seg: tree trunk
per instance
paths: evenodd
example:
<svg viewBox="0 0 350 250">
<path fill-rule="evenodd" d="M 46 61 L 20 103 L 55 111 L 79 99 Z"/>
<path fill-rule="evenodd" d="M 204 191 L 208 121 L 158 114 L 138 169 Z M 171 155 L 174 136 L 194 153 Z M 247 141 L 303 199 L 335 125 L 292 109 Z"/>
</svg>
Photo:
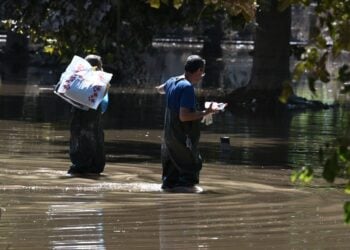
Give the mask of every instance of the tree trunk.
<svg viewBox="0 0 350 250">
<path fill-rule="evenodd" d="M 206 68 L 205 70 L 206 74 L 203 80 L 202 87 L 205 88 L 217 88 L 222 87 L 222 73 L 224 66 L 222 59 L 223 52 L 222 51 L 221 45 L 224 35 L 222 20 L 223 19 L 219 13 L 214 18 L 214 24 L 207 23 L 206 26 L 207 27 L 204 32 L 204 37 L 205 35 L 203 47 L 201 54 L 206 60 Z"/>
<path fill-rule="evenodd" d="M 261 6 L 257 13 L 257 23 L 255 45 L 253 60 L 253 65 L 251 77 L 250 89 L 269 91 L 281 90 L 283 82 L 290 79 L 290 69 L 289 65 L 290 49 L 289 45 L 291 30 L 291 11 L 290 7 L 281 13 L 277 8 L 278 0 L 270 0 L 269 3 L 260 3 Z M 259 2 L 267 2 L 263 0 Z"/>
<path fill-rule="evenodd" d="M 0 70 L 3 75 L 3 83 L 12 84 L 22 84 L 27 82 L 27 72 L 29 59 L 28 44 L 28 39 L 26 36 L 12 32 L 7 32 L 6 45 L 4 49 L 4 53 L 1 59 L 3 66 Z"/>
<path fill-rule="evenodd" d="M 278 98 L 281 92 L 284 83 L 290 80 L 290 70 L 289 65 L 290 49 L 289 45 L 291 30 L 291 7 L 281 12 L 277 9 L 278 0 L 258 0 L 259 8 L 256 17 L 257 24 L 255 36 L 255 42 L 253 58 L 253 64 L 250 82 L 244 89 L 239 89 L 230 94 L 228 103 L 233 102 L 236 104 L 239 102 L 244 105 L 271 109 L 272 106 L 278 105 Z"/>
</svg>

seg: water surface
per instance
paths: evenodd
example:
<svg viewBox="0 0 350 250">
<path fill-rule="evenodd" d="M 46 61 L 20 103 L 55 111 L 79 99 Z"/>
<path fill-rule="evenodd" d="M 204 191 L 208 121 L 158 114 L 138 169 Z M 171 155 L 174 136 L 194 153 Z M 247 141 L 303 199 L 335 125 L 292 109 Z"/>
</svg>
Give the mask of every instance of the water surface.
<svg viewBox="0 0 350 250">
<path fill-rule="evenodd" d="M 318 147 L 342 132 L 346 112 L 340 109 L 287 114 L 279 119 L 240 116 L 227 111 L 214 117 L 214 124 L 207 127 L 203 125 L 201 141 L 201 151 L 205 161 L 200 184 L 205 192 L 198 194 L 171 194 L 160 191 L 160 146 L 162 135 L 163 113 L 163 99 L 154 94 L 124 93 L 111 95 L 111 105 L 104 118 L 107 158 L 106 170 L 101 177 L 72 178 L 66 175 L 69 164 L 68 152 L 69 126 L 69 107 L 52 95 L 26 95 L 17 94 L 1 96 L 0 139 L 0 249 L 317 249 L 347 249 L 349 228 L 343 222 L 342 204 L 347 198 L 340 185 L 331 186 L 318 178 L 309 186 L 291 185 L 289 178 L 292 169 L 302 165 L 312 165 L 318 167 Z M 230 137 L 230 145 L 225 147 L 219 143 L 222 136 Z"/>
</svg>

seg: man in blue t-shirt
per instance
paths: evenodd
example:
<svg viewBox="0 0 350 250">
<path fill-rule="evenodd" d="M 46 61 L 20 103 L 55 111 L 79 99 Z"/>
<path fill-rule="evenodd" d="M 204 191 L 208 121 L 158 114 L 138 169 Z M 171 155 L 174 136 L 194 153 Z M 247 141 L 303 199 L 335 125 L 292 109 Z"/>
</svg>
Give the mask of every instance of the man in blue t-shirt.
<svg viewBox="0 0 350 250">
<path fill-rule="evenodd" d="M 196 98 L 194 89 L 194 85 L 199 83 L 202 79 L 204 75 L 205 65 L 205 60 L 197 55 L 192 55 L 187 58 L 185 65 L 185 72 L 183 75 L 172 77 L 163 84 L 156 87 L 159 93 L 166 95 L 166 107 L 164 129 L 164 141 L 162 145 L 162 166 L 163 170 L 162 177 L 162 189 L 166 191 L 183 192 L 196 192 L 201 189 L 195 186 L 199 183 L 199 173 L 202 167 L 202 160 L 198 150 L 198 145 L 200 134 L 200 121 L 205 115 L 216 112 L 211 106 L 207 110 L 199 111 L 196 108 Z"/>
</svg>

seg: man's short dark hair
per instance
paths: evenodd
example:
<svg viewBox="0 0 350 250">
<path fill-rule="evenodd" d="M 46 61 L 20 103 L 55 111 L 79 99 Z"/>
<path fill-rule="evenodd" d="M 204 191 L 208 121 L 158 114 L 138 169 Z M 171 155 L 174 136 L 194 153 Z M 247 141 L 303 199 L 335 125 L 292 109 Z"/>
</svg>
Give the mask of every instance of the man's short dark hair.
<svg viewBox="0 0 350 250">
<path fill-rule="evenodd" d="M 98 70 L 101 70 L 102 68 L 102 61 L 100 56 L 92 54 L 85 56 L 85 60 L 87 60 L 90 64 L 91 66 L 96 67 L 97 67 Z"/>
<path fill-rule="evenodd" d="M 199 56 L 197 55 L 192 55 L 188 57 L 185 64 L 185 71 L 188 72 L 192 73 L 196 71 L 201 68 L 204 68 L 205 64 L 205 60 Z"/>
</svg>

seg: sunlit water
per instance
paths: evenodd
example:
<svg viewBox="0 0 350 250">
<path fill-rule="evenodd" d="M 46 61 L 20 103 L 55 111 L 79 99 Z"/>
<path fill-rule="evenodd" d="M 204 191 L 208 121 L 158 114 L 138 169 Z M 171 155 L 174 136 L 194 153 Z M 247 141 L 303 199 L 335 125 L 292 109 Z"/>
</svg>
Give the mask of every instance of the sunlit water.
<svg viewBox="0 0 350 250">
<path fill-rule="evenodd" d="M 341 187 L 332 187 L 317 177 L 310 186 L 292 185 L 289 178 L 292 169 L 300 166 L 311 165 L 318 167 L 318 148 L 342 132 L 346 112 L 339 109 L 297 113 L 275 118 L 244 117 L 227 111 L 214 117 L 214 123 L 210 126 L 203 125 L 200 145 L 204 161 L 200 184 L 204 191 L 199 194 L 187 194 L 165 193 L 160 190 L 160 148 L 163 120 L 163 100 L 158 95 L 126 93 L 111 95 L 111 105 L 104 118 L 107 164 L 105 172 L 99 177 L 73 178 L 65 175 L 70 163 L 68 158 L 69 120 L 69 107 L 53 95 L 24 96 L 20 95 L 1 96 L 0 139 L 0 249 L 254 249 L 349 249 L 348 239 L 349 227 L 344 225 L 342 205 L 346 198 Z M 221 136 L 230 137 L 230 146 L 220 145 Z"/>
</svg>

